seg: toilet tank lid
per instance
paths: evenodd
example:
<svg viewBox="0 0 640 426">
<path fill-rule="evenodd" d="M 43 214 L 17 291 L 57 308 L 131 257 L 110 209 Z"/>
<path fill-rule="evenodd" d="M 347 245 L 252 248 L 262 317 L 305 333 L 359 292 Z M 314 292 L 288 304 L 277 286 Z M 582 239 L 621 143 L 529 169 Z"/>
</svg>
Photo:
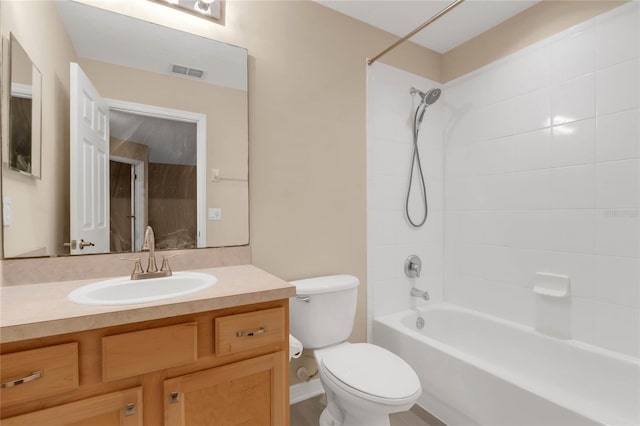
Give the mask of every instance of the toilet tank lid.
<svg viewBox="0 0 640 426">
<path fill-rule="evenodd" d="M 359 285 L 359 281 L 357 277 L 350 275 L 332 275 L 330 276 L 324 276 L 292 281 L 290 283 L 295 286 L 297 295 L 309 295 L 335 292 L 355 288 Z"/>
</svg>

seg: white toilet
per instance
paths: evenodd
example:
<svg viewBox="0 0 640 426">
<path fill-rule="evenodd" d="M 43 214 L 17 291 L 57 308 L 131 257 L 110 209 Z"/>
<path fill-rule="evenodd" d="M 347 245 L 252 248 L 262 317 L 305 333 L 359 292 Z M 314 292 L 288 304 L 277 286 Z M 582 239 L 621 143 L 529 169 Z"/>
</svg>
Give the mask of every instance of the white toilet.
<svg viewBox="0 0 640 426">
<path fill-rule="evenodd" d="M 367 343 L 350 344 L 346 342 L 352 330 L 356 310 L 358 278 L 348 275 L 334 275 L 290 282 L 296 286 L 297 296 L 290 299 L 290 332 L 301 341 L 304 348 L 313 349 L 318 366 L 320 378 L 327 397 L 327 408 L 321 413 L 320 426 L 389 426 L 389 414 L 408 410 L 422 393 L 418 376 L 406 362 L 386 349 Z"/>
</svg>

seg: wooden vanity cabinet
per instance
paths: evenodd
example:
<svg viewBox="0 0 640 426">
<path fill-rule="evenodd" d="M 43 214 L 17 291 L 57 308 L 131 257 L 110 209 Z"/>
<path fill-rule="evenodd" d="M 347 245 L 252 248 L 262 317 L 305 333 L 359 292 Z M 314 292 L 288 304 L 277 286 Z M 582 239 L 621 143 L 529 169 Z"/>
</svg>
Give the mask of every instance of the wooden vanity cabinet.
<svg viewBox="0 0 640 426">
<path fill-rule="evenodd" d="M 19 359 L 22 354 L 67 350 L 71 359 L 65 363 L 64 385 L 56 395 L 43 396 L 28 387 L 39 380 L 0 390 L 0 424 L 9 426 L 22 425 L 58 425 L 125 426 L 148 425 L 192 426 L 225 425 L 285 426 L 289 424 L 288 341 L 288 299 L 175 317 L 4 344 L 0 346 L 0 368 L 5 359 Z M 2 383 L 16 376 L 6 377 L 2 367 Z M 10 397 L 20 388 L 20 397 Z M 55 379 L 47 387 L 56 386 Z M 29 365 L 27 373 L 36 367 Z"/>
</svg>

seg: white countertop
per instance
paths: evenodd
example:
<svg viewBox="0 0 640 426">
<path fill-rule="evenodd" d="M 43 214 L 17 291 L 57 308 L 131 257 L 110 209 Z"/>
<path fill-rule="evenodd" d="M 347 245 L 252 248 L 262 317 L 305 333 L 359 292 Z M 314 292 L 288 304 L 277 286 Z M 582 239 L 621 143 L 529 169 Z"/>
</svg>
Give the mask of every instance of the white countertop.
<svg viewBox="0 0 640 426">
<path fill-rule="evenodd" d="M 77 304 L 67 300 L 68 293 L 79 287 L 102 279 L 57 282 L 50 283 L 0 287 L 0 343 L 4 343 L 137 322 L 264 302 L 295 296 L 295 287 L 287 282 L 251 265 L 236 266 L 201 269 L 196 272 L 207 273 L 217 276 L 218 282 L 213 287 L 191 295 L 167 300 L 141 304 L 110 306 L 93 306 Z"/>
</svg>

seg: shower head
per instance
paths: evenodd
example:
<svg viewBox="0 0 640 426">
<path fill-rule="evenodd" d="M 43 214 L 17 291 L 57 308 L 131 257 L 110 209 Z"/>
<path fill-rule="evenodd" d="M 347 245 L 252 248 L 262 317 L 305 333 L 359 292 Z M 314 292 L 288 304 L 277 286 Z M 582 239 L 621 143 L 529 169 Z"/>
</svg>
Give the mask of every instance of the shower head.
<svg viewBox="0 0 640 426">
<path fill-rule="evenodd" d="M 441 90 L 437 88 L 433 88 L 435 89 L 432 89 L 423 96 L 423 102 L 427 105 L 431 105 L 436 102 L 439 98 L 441 94 Z"/>
<path fill-rule="evenodd" d="M 441 90 L 437 88 L 432 89 L 425 93 L 411 86 L 410 91 L 411 95 L 419 94 L 423 103 L 426 105 L 431 105 L 436 102 L 439 98 L 441 94 Z"/>
<path fill-rule="evenodd" d="M 410 91 L 411 95 L 419 94 L 421 98 L 421 102 L 416 111 L 416 125 L 419 126 L 422 122 L 427 107 L 432 104 L 436 102 L 439 98 L 441 94 L 441 90 L 437 88 L 432 89 L 425 93 L 411 86 Z"/>
</svg>

